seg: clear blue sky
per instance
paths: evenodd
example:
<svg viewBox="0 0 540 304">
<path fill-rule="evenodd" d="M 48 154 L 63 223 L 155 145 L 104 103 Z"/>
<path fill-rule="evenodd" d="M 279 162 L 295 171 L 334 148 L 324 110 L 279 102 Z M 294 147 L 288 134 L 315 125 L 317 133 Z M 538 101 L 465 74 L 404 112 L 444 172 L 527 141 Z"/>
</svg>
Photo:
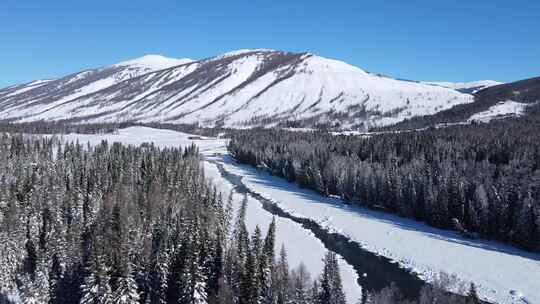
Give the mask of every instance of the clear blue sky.
<svg viewBox="0 0 540 304">
<path fill-rule="evenodd" d="M 253 0 L 249 1 L 113 0 L 70 1 L 66 0 L 2 0 L 0 7 L 0 87 L 35 79 L 60 76 L 86 68 L 100 66 L 151 53 L 174 57 L 202 58 L 239 48 L 270 48 L 291 51 L 307 51 L 331 58 L 339 59 L 368 70 L 408 79 L 425 80 L 470 81 L 480 79 L 511 81 L 540 75 L 540 0 L 514 0 L 422 1 L 418 0 L 374 1 L 351 0 L 317 1 Z"/>
</svg>

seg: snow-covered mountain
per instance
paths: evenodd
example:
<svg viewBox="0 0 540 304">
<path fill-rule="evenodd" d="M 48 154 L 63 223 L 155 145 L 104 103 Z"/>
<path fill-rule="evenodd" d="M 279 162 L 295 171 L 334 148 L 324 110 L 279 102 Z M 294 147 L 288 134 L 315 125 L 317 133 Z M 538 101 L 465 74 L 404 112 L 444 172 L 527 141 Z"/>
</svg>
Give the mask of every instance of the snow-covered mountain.
<svg viewBox="0 0 540 304">
<path fill-rule="evenodd" d="M 424 83 L 432 85 L 444 87 L 453 89 L 463 93 L 469 93 L 473 94 L 481 90 L 489 87 L 499 85 L 504 83 L 492 80 L 479 80 L 481 81 L 465 82 L 424 82 Z"/>
<path fill-rule="evenodd" d="M 308 53 L 292 53 L 263 49 L 236 51 L 197 61 L 186 59 L 171 59 L 155 55 L 146 56 L 102 68 L 85 71 L 57 79 L 29 83 L 0 90 L 0 118 L 14 121 L 67 120 L 78 122 L 114 122 L 125 121 L 179 123 L 198 123 L 209 126 L 218 125 L 241 127 L 260 125 L 269 126 L 279 123 L 295 121 L 296 125 L 312 126 L 318 123 L 338 124 L 343 127 L 357 127 L 366 121 L 372 125 L 384 125 L 397 122 L 414 116 L 432 114 L 459 104 L 473 102 L 473 97 L 448 88 L 415 82 L 398 80 L 373 74 L 340 61 L 324 58 Z"/>
</svg>

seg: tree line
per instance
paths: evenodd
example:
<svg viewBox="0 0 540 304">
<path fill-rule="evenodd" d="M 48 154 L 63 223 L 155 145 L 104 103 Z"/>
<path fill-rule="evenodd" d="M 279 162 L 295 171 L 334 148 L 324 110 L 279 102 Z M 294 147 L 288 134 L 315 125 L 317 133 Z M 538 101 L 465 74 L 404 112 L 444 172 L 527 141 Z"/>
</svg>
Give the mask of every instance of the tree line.
<svg viewBox="0 0 540 304">
<path fill-rule="evenodd" d="M 509 243 L 531 251 L 540 251 L 540 134 L 538 130 L 540 123 L 533 117 L 529 119 L 499 121 L 486 124 L 452 127 L 412 132 L 392 132 L 369 136 L 336 136 L 326 132 L 296 132 L 261 129 L 230 131 L 231 139 L 228 148 L 233 157 L 240 162 L 253 165 L 324 195 L 338 195 L 347 202 L 392 213 L 425 222 L 434 227 L 459 230 L 463 235 L 474 238 L 480 237 Z"/>
<path fill-rule="evenodd" d="M 159 123 L 140 123 L 132 122 L 110 123 L 95 123 L 75 124 L 68 121 L 45 121 L 23 122 L 0 121 L 0 133 L 16 133 L 39 134 L 67 134 L 71 133 L 86 134 L 98 134 L 115 133 L 120 129 L 137 126 L 149 127 L 150 128 L 173 130 L 181 132 L 206 136 L 217 136 L 222 133 L 226 132 L 227 129 L 217 128 L 207 128 L 201 127 L 197 124 L 181 124 Z"/>
</svg>

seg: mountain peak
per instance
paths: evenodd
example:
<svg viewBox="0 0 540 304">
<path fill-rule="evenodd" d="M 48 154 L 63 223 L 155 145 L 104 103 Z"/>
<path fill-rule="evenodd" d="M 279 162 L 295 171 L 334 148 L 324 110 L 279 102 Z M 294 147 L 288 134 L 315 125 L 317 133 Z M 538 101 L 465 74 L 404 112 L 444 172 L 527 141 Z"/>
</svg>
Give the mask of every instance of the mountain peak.
<svg viewBox="0 0 540 304">
<path fill-rule="evenodd" d="M 271 49 L 259 48 L 255 48 L 257 49 L 240 49 L 224 53 L 218 56 L 226 57 L 231 56 L 238 55 L 255 52 L 278 52 L 277 50 Z"/>
<path fill-rule="evenodd" d="M 125 66 L 147 69 L 152 70 L 159 70 L 168 68 L 192 62 L 194 61 L 192 59 L 184 58 L 179 59 L 166 57 L 161 55 L 155 54 L 149 54 L 141 57 L 125 61 L 123 61 L 113 65 L 114 67 Z"/>
</svg>

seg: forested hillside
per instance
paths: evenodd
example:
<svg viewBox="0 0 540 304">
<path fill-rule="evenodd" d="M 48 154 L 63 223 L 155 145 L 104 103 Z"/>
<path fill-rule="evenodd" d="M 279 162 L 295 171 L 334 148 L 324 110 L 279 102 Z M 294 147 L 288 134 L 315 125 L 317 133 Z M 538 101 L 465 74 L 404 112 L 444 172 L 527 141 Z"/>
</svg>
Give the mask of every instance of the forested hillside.
<svg viewBox="0 0 540 304">
<path fill-rule="evenodd" d="M 540 251 L 540 136 L 538 132 L 540 124 L 536 114 L 521 119 L 497 121 L 489 124 L 432 129 L 416 132 L 392 133 L 367 136 L 336 136 L 322 132 L 296 132 L 265 130 L 245 130 L 232 132 L 232 139 L 229 144 L 229 151 L 239 162 L 254 165 L 325 195 L 338 195 L 348 202 L 393 213 L 425 222 L 435 227 L 458 230 L 464 235 L 472 238 L 479 237 L 510 243 L 531 251 Z"/>
</svg>

